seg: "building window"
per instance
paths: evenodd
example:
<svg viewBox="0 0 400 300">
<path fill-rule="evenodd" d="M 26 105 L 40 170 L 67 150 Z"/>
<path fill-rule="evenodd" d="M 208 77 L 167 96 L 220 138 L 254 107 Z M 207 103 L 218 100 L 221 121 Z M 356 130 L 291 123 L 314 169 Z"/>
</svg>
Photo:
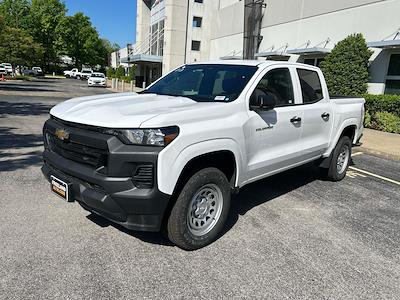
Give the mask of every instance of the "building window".
<svg viewBox="0 0 400 300">
<path fill-rule="evenodd" d="M 304 64 L 306 64 L 319 67 L 321 62 L 324 61 L 324 58 L 308 58 L 304 59 Z"/>
<path fill-rule="evenodd" d="M 193 27 L 201 27 L 202 23 L 202 17 L 193 17 Z"/>
<path fill-rule="evenodd" d="M 390 58 L 387 76 L 386 79 L 385 90 L 385 94 L 400 94 L 400 54 L 391 54 Z"/>
<path fill-rule="evenodd" d="M 400 76 L 400 54 L 392 54 L 390 58 L 389 66 L 388 71 L 388 76 Z"/>
<path fill-rule="evenodd" d="M 192 40 L 191 50 L 196 51 L 200 51 L 200 46 L 201 42 L 199 41 Z"/>
<path fill-rule="evenodd" d="M 194 0 L 195 3 L 203 3 L 203 0 Z"/>
</svg>

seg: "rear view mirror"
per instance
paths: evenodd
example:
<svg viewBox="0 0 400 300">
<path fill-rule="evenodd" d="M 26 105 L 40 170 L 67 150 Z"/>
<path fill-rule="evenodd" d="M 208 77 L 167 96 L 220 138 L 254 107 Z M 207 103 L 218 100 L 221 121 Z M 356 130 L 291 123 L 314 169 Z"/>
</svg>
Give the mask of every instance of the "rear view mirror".
<svg viewBox="0 0 400 300">
<path fill-rule="evenodd" d="M 258 110 L 262 109 L 263 110 L 270 110 L 274 109 L 276 105 L 276 101 L 274 96 L 270 95 L 259 95 L 256 97 L 251 97 L 250 100 L 250 108 L 254 110 L 258 109 Z"/>
</svg>

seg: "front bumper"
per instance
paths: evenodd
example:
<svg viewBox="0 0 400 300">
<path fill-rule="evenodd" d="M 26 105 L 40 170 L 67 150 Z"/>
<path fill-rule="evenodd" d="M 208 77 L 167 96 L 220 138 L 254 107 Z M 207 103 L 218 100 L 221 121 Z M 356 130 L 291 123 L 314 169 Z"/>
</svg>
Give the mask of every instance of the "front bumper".
<svg viewBox="0 0 400 300">
<path fill-rule="evenodd" d="M 106 87 L 106 82 L 102 83 L 102 82 L 97 83 L 95 82 L 88 82 L 88 86 L 93 86 Z"/>
<path fill-rule="evenodd" d="M 98 168 L 68 159 L 51 150 L 45 142 L 45 150 L 43 154 L 44 165 L 41 170 L 49 182 L 51 174 L 70 184 L 73 198 L 85 209 L 102 216 L 131 230 L 148 231 L 159 231 L 169 200 L 170 196 L 159 191 L 157 187 L 157 158 L 160 150 L 147 147 L 122 145 L 116 137 L 99 134 L 95 136 L 98 140 L 94 141 L 93 132 L 82 130 L 75 131 L 63 124 L 63 129 L 68 129 L 71 133 L 71 139 L 82 140 L 83 136 L 87 134 L 86 141 L 98 143 L 104 142 L 108 150 L 106 166 Z M 154 167 L 153 176 L 154 183 L 152 187 L 139 188 L 128 174 L 134 174 L 136 168 L 144 164 L 150 164 Z M 59 123 L 49 119 L 45 125 L 44 134 L 51 132 Z"/>
</svg>

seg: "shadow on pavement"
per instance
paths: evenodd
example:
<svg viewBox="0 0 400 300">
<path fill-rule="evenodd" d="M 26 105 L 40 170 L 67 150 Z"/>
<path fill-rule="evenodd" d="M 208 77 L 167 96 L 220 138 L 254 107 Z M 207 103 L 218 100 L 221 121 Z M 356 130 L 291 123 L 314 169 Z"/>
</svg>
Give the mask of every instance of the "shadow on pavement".
<svg viewBox="0 0 400 300">
<path fill-rule="evenodd" d="M 227 233 L 235 225 L 239 218 L 239 215 L 244 215 L 253 208 L 270 201 L 316 180 L 320 180 L 320 174 L 318 169 L 313 162 L 270 177 L 245 186 L 238 195 L 232 197 L 230 213 L 224 229 L 221 236 Z M 167 246 L 174 246 L 171 242 L 164 238 L 161 233 L 147 232 L 141 232 L 131 231 L 96 214 L 91 214 L 86 217 L 101 227 L 106 227 L 111 226 L 133 237 L 145 242 Z"/>
<path fill-rule="evenodd" d="M 17 103 L 2 101 L 0 101 L 0 117 L 5 114 L 17 116 L 28 116 L 43 115 L 48 114 L 53 105 L 49 105 L 45 104 L 37 103 L 21 102 Z"/>
<path fill-rule="evenodd" d="M 96 214 L 92 213 L 90 215 L 86 216 L 86 218 L 99 226 L 103 228 L 111 226 L 128 235 L 139 239 L 144 242 L 166 246 L 175 246 L 171 242 L 166 239 L 158 232 L 147 232 L 133 231 L 129 230 L 118 224 L 112 222 Z"/>
<path fill-rule="evenodd" d="M 21 91 L 40 92 L 57 92 L 60 90 L 52 89 L 48 89 L 37 87 L 36 87 L 33 85 L 28 85 L 30 86 L 24 85 L 25 86 L 14 84 L 15 85 L 1 84 L 0 86 L 0 90 L 11 91 Z"/>
<path fill-rule="evenodd" d="M 228 232 L 236 223 L 240 215 L 244 215 L 253 208 L 272 200 L 308 184 L 316 180 L 321 180 L 319 169 L 314 163 L 308 163 L 308 164 L 298 167 L 250 184 L 244 187 L 239 194 L 234 197 L 231 202 L 231 212 L 228 218 L 224 233 Z"/>
<path fill-rule="evenodd" d="M 8 128 L 0 128 L 0 171 L 11 171 L 41 164 L 42 160 L 41 155 L 42 151 L 34 148 L 41 147 L 43 145 L 42 136 L 41 134 L 19 134 L 12 131 L 16 128 L 6 127 Z M 27 148 L 33 148 L 28 150 Z"/>
</svg>

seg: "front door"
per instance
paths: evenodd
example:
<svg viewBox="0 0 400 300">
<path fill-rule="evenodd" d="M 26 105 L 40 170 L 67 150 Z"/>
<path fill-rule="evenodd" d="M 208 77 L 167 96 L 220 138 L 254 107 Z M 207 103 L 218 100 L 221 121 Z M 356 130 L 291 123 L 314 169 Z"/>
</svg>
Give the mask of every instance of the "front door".
<svg viewBox="0 0 400 300">
<path fill-rule="evenodd" d="M 249 118 L 245 126 L 246 150 L 248 166 L 248 177 L 247 181 L 252 181 L 297 164 L 302 160 L 302 150 L 300 146 L 300 140 L 302 129 L 303 110 L 301 105 L 295 105 L 302 101 L 294 96 L 299 94 L 295 92 L 292 78 L 295 76 L 295 68 L 275 67 L 267 71 L 259 81 L 252 92 L 250 97 L 257 97 L 260 95 L 265 95 L 274 96 L 276 103 L 276 107 L 271 110 L 249 110 Z"/>
</svg>

